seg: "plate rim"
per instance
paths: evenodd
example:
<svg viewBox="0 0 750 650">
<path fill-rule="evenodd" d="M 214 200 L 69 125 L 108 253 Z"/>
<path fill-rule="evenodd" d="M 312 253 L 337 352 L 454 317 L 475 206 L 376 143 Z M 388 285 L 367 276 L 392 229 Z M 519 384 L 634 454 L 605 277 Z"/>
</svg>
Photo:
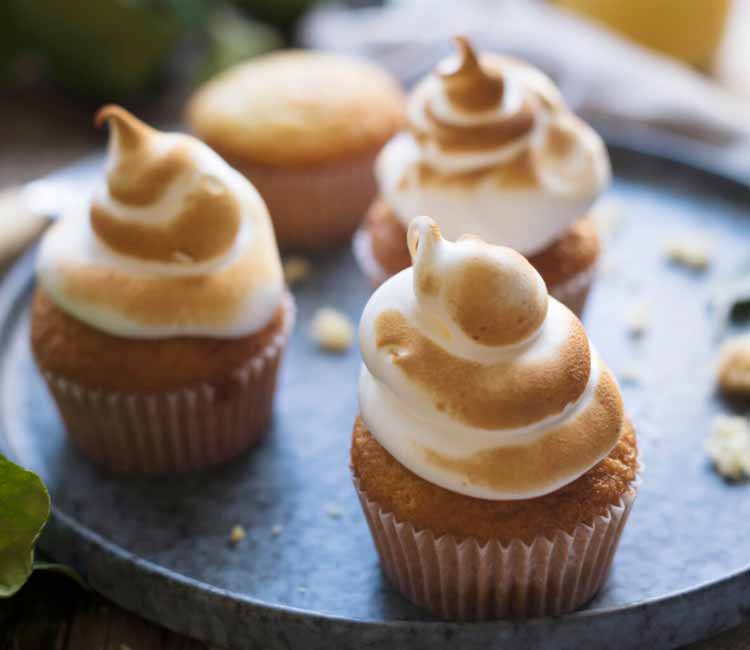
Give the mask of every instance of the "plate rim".
<svg viewBox="0 0 750 650">
<path fill-rule="evenodd" d="M 67 562 L 75 563 L 77 553 L 65 549 L 68 541 L 75 539 L 84 541 L 89 550 L 97 550 L 115 562 L 138 567 L 138 580 L 145 582 L 159 581 L 163 585 L 177 585 L 211 599 L 224 599 L 244 604 L 243 615 L 258 616 L 269 613 L 287 624 L 296 622 L 301 624 L 338 625 L 353 629 L 369 629 L 447 631 L 458 634 L 467 630 L 490 631 L 500 641 L 500 632 L 508 634 L 521 627 L 553 629 L 577 624 L 582 621 L 601 623 L 617 615 L 631 614 L 652 617 L 654 610 L 668 609 L 708 595 L 712 596 L 714 617 L 728 616 L 719 624 L 683 638 L 671 638 L 669 648 L 691 642 L 750 620 L 750 558 L 746 565 L 716 580 L 710 580 L 667 594 L 634 602 L 626 606 L 574 612 L 559 618 L 541 618 L 529 619 L 521 623 L 512 621 L 458 622 L 435 620 L 386 620 L 353 618 L 269 602 L 195 579 L 136 555 L 76 521 L 74 517 L 58 510 L 53 504 L 50 519 L 39 542 L 40 547 L 50 554 Z M 37 246 L 33 247 L 14 262 L 0 283 L 0 347 L 4 348 L 29 302 L 29 294 L 34 284 L 34 262 Z M 701 177 L 704 183 L 718 183 L 726 188 L 737 190 L 738 196 L 729 196 L 730 200 L 750 201 L 750 186 L 729 175 L 676 158 L 668 153 L 651 151 L 607 140 L 608 147 L 615 157 L 644 158 L 673 169 L 680 169 Z M 181 626 L 163 618 L 156 607 L 135 608 L 121 595 L 116 594 L 94 567 L 85 572 L 91 579 L 92 587 L 105 597 L 125 608 L 180 633 L 212 643 L 222 643 L 220 639 L 191 630 L 189 622 Z M 76 168 L 90 165 L 102 153 L 98 153 L 55 171 L 52 176 L 69 173 Z M 0 452 L 11 452 L 4 426 L 3 406 L 0 402 Z M 731 613 L 719 604 L 736 590 L 739 595 L 737 607 Z M 201 599 L 195 597 L 193 606 Z"/>
</svg>

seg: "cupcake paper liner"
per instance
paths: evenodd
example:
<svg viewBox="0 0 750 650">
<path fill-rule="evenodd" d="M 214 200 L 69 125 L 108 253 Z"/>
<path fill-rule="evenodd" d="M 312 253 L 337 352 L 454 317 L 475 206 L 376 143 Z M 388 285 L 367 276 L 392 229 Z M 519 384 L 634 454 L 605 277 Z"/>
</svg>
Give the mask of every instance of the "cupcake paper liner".
<svg viewBox="0 0 750 650">
<path fill-rule="evenodd" d="M 596 273 L 596 266 L 592 267 L 575 275 L 562 284 L 550 288 L 548 293 L 564 304 L 580 318 Z M 375 289 L 387 279 L 389 275 L 376 258 L 372 248 L 372 239 L 370 233 L 364 228 L 359 228 L 353 237 L 352 248 L 354 256 L 361 270 Z"/>
<path fill-rule="evenodd" d="M 590 268 L 580 272 L 561 284 L 549 288 L 549 293 L 559 301 L 568 307 L 576 316 L 581 317 L 597 270 L 596 265 L 592 265 Z"/>
<path fill-rule="evenodd" d="M 343 244 L 349 240 L 362 221 L 369 205 L 377 192 L 373 170 L 376 152 L 369 152 L 357 157 L 338 162 L 315 166 L 287 169 L 283 167 L 237 163 L 236 167 L 253 182 L 268 205 L 279 245 L 284 250 L 320 250 Z"/>
<path fill-rule="evenodd" d="M 282 354 L 294 323 L 295 311 L 293 298 L 287 293 L 283 303 L 285 314 L 281 330 L 266 347 L 219 383 L 203 382 L 172 391 L 148 393 L 121 393 L 90 389 L 50 372 L 42 373 L 61 414 L 68 435 L 79 449 L 94 462 L 118 473 L 156 475 L 174 474 L 203 468 L 225 462 L 255 444 L 261 439 L 272 411 L 277 372 Z"/>
<path fill-rule="evenodd" d="M 596 517 L 591 525 L 580 523 L 571 534 L 561 530 L 549 538 L 541 535 L 528 544 L 516 538 L 506 545 L 497 540 L 482 542 L 472 537 L 458 541 L 448 534 L 437 537 L 429 530 L 416 530 L 411 523 L 398 521 L 393 514 L 385 511 L 364 492 L 355 475 L 354 483 L 384 571 L 395 588 L 412 603 L 429 611 L 438 618 L 457 621 L 530 618 L 561 615 L 576 610 L 594 597 L 607 575 L 624 526 L 631 510 L 641 481 L 642 466 L 639 461 L 638 473 L 619 503 L 610 506 L 606 515 Z"/>
</svg>

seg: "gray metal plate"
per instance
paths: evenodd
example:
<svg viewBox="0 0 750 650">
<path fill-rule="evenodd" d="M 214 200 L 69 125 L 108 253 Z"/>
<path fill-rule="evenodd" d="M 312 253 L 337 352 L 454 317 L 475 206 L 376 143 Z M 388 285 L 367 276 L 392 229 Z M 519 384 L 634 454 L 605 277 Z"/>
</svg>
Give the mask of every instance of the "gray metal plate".
<svg viewBox="0 0 750 650">
<path fill-rule="evenodd" d="M 272 429 L 264 445 L 225 467 L 186 478 L 139 480 L 112 478 L 89 464 L 64 438 L 59 419 L 29 353 L 27 307 L 33 283 L 33 253 L 19 262 L 0 290 L 0 451 L 42 475 L 53 497 L 54 514 L 40 544 L 47 553 L 80 569 L 95 589 L 122 606 L 179 632 L 235 648 L 374 649 L 385 648 L 482 650 L 501 647 L 566 648 L 671 648 L 710 635 L 750 618 L 750 484 L 728 485 L 712 471 L 701 448 L 713 414 L 727 408 L 714 396 L 712 368 L 719 332 L 707 304 L 713 287 L 737 276 L 750 254 L 750 194 L 739 184 L 675 163 L 619 149 L 613 151 L 617 179 L 611 192 L 624 216 L 583 319 L 596 346 L 616 373 L 635 362 L 644 370 L 640 384 L 623 386 L 626 407 L 639 432 L 646 468 L 645 481 L 603 592 L 583 611 L 563 618 L 514 623 L 453 624 L 437 621 L 408 604 L 385 581 L 350 481 L 348 466 L 349 435 L 356 412 L 357 349 L 339 356 L 319 352 L 308 336 L 308 322 L 317 306 L 336 306 L 356 320 L 370 293 L 348 250 L 315 263 L 314 277 L 296 291 L 300 318 L 282 372 Z M 689 228 L 711 236 L 715 253 L 710 271 L 700 275 L 665 263 L 664 240 Z M 629 308 L 643 299 L 649 303 L 651 326 L 639 342 L 628 338 L 625 322 Z M 227 544 L 228 533 L 236 523 L 245 526 L 249 537 L 235 548 Z M 81 176 L 96 170 L 98 162 L 89 161 L 62 173 Z"/>
</svg>

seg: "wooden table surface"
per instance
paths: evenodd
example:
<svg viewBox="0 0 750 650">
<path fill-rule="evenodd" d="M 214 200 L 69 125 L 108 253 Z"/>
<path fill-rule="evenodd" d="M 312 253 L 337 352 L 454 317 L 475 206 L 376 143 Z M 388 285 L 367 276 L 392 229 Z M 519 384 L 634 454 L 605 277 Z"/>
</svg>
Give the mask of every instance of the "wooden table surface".
<svg viewBox="0 0 750 650">
<path fill-rule="evenodd" d="M 34 576 L 15 598 L 0 601 L 0 650 L 206 650 L 208 646 L 175 634 L 128 613 L 95 594 L 84 591 L 72 582 L 58 575 L 43 572 Z M 11 100 L 0 102 L 0 188 L 30 180 L 91 152 L 104 143 L 104 135 L 92 129 L 91 116 L 96 106 L 84 107 L 51 90 L 42 91 L 19 88 L 10 90 Z M 690 650 L 750 650 L 750 624 L 708 641 L 690 646 Z M 149 110 L 137 111 L 147 119 L 170 123 L 179 120 L 180 95 L 169 95 Z"/>
</svg>

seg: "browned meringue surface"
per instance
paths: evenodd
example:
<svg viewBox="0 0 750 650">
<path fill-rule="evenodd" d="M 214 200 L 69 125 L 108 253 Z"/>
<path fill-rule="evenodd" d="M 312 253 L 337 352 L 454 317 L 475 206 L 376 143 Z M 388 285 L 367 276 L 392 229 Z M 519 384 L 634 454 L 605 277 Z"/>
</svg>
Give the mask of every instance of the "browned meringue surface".
<svg viewBox="0 0 750 650">
<path fill-rule="evenodd" d="M 437 73 L 443 84 L 443 95 L 424 98 L 424 121 L 410 117 L 410 127 L 416 140 L 423 143 L 434 141 L 443 151 L 487 151 L 509 143 L 530 132 L 535 122 L 535 105 L 531 98 L 524 98 L 514 111 L 504 114 L 496 113 L 503 100 L 504 85 L 501 66 L 496 70 L 485 62 L 481 64 L 473 49 L 465 38 L 458 36 L 459 59 L 454 66 L 447 69 L 438 67 Z M 441 112 L 438 108 L 440 99 L 446 103 Z M 466 114 L 479 120 L 461 119 Z"/>
<path fill-rule="evenodd" d="M 381 151 L 375 168 L 380 193 L 405 227 L 415 215 L 430 214 L 452 241 L 468 231 L 490 243 L 506 245 L 530 257 L 551 245 L 578 219 L 584 216 L 611 178 L 606 147 L 594 131 L 570 112 L 554 83 L 536 68 L 512 57 L 475 52 L 466 38 L 458 37 L 457 54 L 440 62 L 411 92 L 408 104 L 408 130 L 393 138 Z"/>
<path fill-rule="evenodd" d="M 485 429 L 499 429 L 528 426 L 546 417 L 557 414 L 580 396 L 588 383 L 590 371 L 590 358 L 587 339 L 579 322 L 571 329 L 570 338 L 563 345 L 560 358 L 520 366 L 513 360 L 505 360 L 490 365 L 453 355 L 411 326 L 402 313 L 396 310 L 381 312 L 375 324 L 376 346 L 382 350 L 397 349 L 392 362 L 410 379 L 431 394 L 438 410 L 467 425 Z M 543 401 L 538 400 L 540 393 L 549 396 Z"/>
<path fill-rule="evenodd" d="M 491 109 L 502 99 L 504 85 L 502 77 L 485 70 L 480 64 L 476 54 L 465 37 L 457 37 L 456 42 L 460 52 L 460 58 L 457 64 L 453 69 L 443 70 L 439 72 L 444 82 L 446 95 L 454 107 L 460 110 L 468 112 L 479 112 Z"/>
<path fill-rule="evenodd" d="M 360 326 L 360 342 L 364 363 L 360 384 L 360 412 L 371 433 L 394 457 L 419 476 L 445 488 L 482 499 L 524 499 L 548 493 L 572 481 L 607 456 L 621 434 L 624 418 L 621 396 L 612 374 L 591 347 L 580 321 L 564 306 L 548 296 L 542 278 L 524 258 L 512 250 L 488 245 L 470 236 L 453 243 L 443 240 L 435 223 L 423 216 L 413 222 L 407 235 L 414 265 L 385 282 L 367 303 Z"/>
<path fill-rule="evenodd" d="M 465 475 L 472 484 L 499 491 L 529 490 L 536 491 L 547 482 L 566 484 L 571 474 L 580 475 L 587 471 L 609 452 L 619 436 L 601 435 L 607 431 L 619 432 L 623 418 L 623 408 L 616 382 L 610 371 L 605 369 L 597 385 L 596 392 L 590 408 L 580 416 L 558 427 L 552 428 L 542 437 L 529 444 L 500 447 L 479 451 L 465 458 L 450 458 L 428 448 L 425 452 L 429 460 L 438 466 L 457 474 Z"/>
<path fill-rule="evenodd" d="M 43 241 L 37 268 L 42 286 L 62 309 L 92 326 L 112 334 L 138 338 L 158 338 L 168 336 L 242 336 L 262 328 L 277 310 L 283 293 L 283 276 L 266 205 L 248 181 L 199 141 L 185 135 L 155 131 L 118 106 L 105 106 L 97 115 L 96 122 L 110 124 L 110 144 L 106 175 L 90 203 L 66 216 L 51 229 Z"/>
</svg>

